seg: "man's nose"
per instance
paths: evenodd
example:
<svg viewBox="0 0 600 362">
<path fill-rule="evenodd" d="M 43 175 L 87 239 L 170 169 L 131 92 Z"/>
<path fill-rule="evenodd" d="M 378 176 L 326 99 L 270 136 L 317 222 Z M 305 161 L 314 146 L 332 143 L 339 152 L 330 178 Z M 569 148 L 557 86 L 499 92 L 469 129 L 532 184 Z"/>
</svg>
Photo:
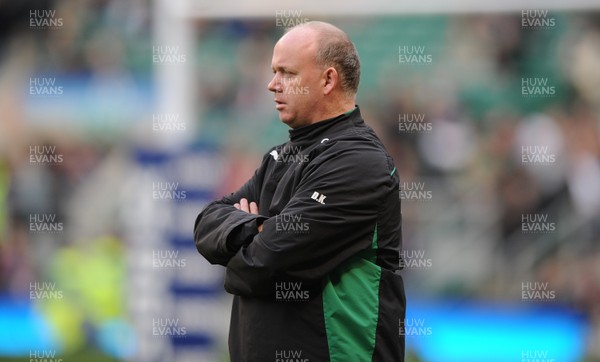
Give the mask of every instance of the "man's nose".
<svg viewBox="0 0 600 362">
<path fill-rule="evenodd" d="M 274 76 L 270 82 L 268 83 L 267 87 L 270 92 L 276 92 L 280 91 L 280 83 L 278 80 L 278 79 L 277 75 L 274 75 Z"/>
</svg>

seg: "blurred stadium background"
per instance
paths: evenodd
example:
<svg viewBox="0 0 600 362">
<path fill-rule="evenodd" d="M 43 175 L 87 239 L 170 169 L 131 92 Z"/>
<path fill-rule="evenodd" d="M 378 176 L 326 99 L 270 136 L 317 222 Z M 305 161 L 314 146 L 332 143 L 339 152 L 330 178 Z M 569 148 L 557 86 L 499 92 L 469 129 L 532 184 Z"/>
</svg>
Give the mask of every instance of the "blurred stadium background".
<svg viewBox="0 0 600 362">
<path fill-rule="evenodd" d="M 267 2 L 242 4 L 184 0 L 0 1 L 0 361 L 226 361 L 230 298 L 222 289 L 223 268 L 208 265 L 195 250 L 192 238 L 193 219 L 207 202 L 237 188 L 250 176 L 268 147 L 287 140 L 287 129 L 279 121 L 266 85 L 270 78 L 271 48 L 287 26 L 310 20 L 330 21 L 348 32 L 361 55 L 362 73 L 358 102 L 368 123 L 377 131 L 396 161 L 402 181 L 405 277 L 409 308 L 405 326 L 408 361 L 600 361 L 600 6 L 592 1 L 554 2 L 448 2 L 391 4 L 378 0 L 361 3 Z"/>
</svg>

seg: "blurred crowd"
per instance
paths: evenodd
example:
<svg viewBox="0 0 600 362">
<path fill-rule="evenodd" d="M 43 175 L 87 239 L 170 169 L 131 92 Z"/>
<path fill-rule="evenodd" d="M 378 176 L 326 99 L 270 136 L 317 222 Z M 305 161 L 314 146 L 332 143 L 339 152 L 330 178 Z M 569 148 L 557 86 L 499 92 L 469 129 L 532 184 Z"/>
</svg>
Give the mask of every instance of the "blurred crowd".
<svg viewBox="0 0 600 362">
<path fill-rule="evenodd" d="M 357 45 L 363 66 L 358 101 L 365 119 L 376 131 L 396 161 L 403 187 L 422 187 L 431 197 L 403 201 L 404 250 L 421 251 L 431 260 L 431 269 L 404 269 L 409 297 L 477 299 L 521 302 L 522 282 L 546 282 L 556 293 L 556 301 L 585 313 L 593 327 L 586 343 L 589 357 L 600 357 L 600 99 L 600 13 L 554 13 L 555 26 L 543 28 L 524 28 L 521 13 L 485 15 L 384 16 L 377 18 L 323 18 L 345 29 Z M 126 314 L 123 250 L 127 247 L 122 228 L 125 203 L 117 198 L 119 185 L 127 185 L 134 165 L 131 149 L 145 147 L 144 139 L 135 133 L 142 127 L 151 128 L 148 114 L 128 107 L 126 95 L 130 89 L 143 107 L 152 108 L 153 81 L 151 4 L 143 0 L 127 2 L 107 1 L 61 1 L 0 3 L 0 157 L 0 295 L 28 300 L 31 281 L 57 281 L 84 301 L 77 324 Z M 287 140 L 286 127 L 279 122 L 266 86 L 271 77 L 270 60 L 273 44 L 284 29 L 276 26 L 275 15 L 270 19 L 213 21 L 193 20 L 194 53 L 187 56 L 193 67 L 195 118 L 191 121 L 198 125 L 193 143 L 214 146 L 224 158 L 220 187 L 214 196 L 233 191 L 251 175 L 267 148 Z M 30 78 L 39 75 L 55 77 L 74 93 L 84 90 L 83 105 L 65 103 L 59 114 L 37 114 L 30 109 L 44 104 L 27 93 Z M 59 265 L 74 265 L 84 260 L 91 264 L 97 259 L 94 282 L 103 285 L 111 297 L 103 298 L 75 285 L 85 284 Z M 31 29 L 28 25 L 30 7 L 55 9 L 65 23 L 60 29 Z M 51 214 L 65 226 L 61 233 L 37 233 L 30 231 L 31 214 Z M 522 89 L 523 79 L 544 79 L 555 91 L 549 96 L 526 96 Z M 401 46 L 420 46 L 431 61 L 413 64 L 399 62 L 398 53 Z M 61 162 L 31 163 L 31 146 L 47 146 L 50 154 L 63 156 Z M 524 229 L 524 215 L 538 215 L 537 226 L 549 226 L 542 233 Z M 402 122 L 419 118 L 427 126 L 416 132 L 403 131 Z M 101 180 L 116 189 L 106 197 L 90 195 Z M 89 91 L 113 87 L 123 87 L 113 110 L 109 91 Z M 536 149 L 543 162 L 523 162 Z"/>
</svg>

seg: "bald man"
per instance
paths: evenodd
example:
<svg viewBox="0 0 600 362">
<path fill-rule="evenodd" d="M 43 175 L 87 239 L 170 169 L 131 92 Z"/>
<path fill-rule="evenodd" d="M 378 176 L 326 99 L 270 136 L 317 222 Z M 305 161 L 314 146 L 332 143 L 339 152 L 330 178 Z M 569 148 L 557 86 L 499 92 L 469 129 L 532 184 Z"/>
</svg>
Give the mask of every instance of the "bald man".
<svg viewBox="0 0 600 362">
<path fill-rule="evenodd" d="M 402 279 L 398 274 L 401 243 L 399 180 L 393 161 L 372 129 L 365 124 L 355 100 L 360 76 L 360 63 L 356 49 L 345 33 L 333 25 L 321 22 L 310 22 L 292 28 L 275 44 L 272 60 L 273 78 L 267 87 L 272 92 L 281 121 L 290 127 L 288 142 L 269 149 L 252 178 L 236 192 L 208 205 L 196 218 L 194 233 L 197 249 L 209 262 L 226 266 L 225 290 L 234 295 L 229 336 L 229 348 L 232 361 L 266 362 L 377 361 L 404 361 L 404 339 L 399 327 L 405 316 L 405 298 Z"/>
</svg>

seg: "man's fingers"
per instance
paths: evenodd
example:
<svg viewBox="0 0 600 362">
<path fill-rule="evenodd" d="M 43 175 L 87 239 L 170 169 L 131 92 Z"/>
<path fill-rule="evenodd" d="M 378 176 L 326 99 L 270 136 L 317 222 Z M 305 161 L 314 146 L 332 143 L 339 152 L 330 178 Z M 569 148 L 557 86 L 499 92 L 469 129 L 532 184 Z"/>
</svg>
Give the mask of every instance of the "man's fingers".
<svg viewBox="0 0 600 362">
<path fill-rule="evenodd" d="M 241 210 L 249 213 L 250 211 L 247 199 L 243 198 L 240 201 L 240 206 Z"/>
<path fill-rule="evenodd" d="M 252 202 L 249 204 L 247 199 L 243 198 L 242 198 L 239 203 L 235 203 L 234 206 L 236 209 L 244 211 L 250 213 L 258 215 L 258 207 L 256 203 Z"/>
<path fill-rule="evenodd" d="M 250 213 L 258 215 L 258 207 L 256 203 L 255 202 L 251 202 L 249 206 L 250 208 Z"/>
</svg>

